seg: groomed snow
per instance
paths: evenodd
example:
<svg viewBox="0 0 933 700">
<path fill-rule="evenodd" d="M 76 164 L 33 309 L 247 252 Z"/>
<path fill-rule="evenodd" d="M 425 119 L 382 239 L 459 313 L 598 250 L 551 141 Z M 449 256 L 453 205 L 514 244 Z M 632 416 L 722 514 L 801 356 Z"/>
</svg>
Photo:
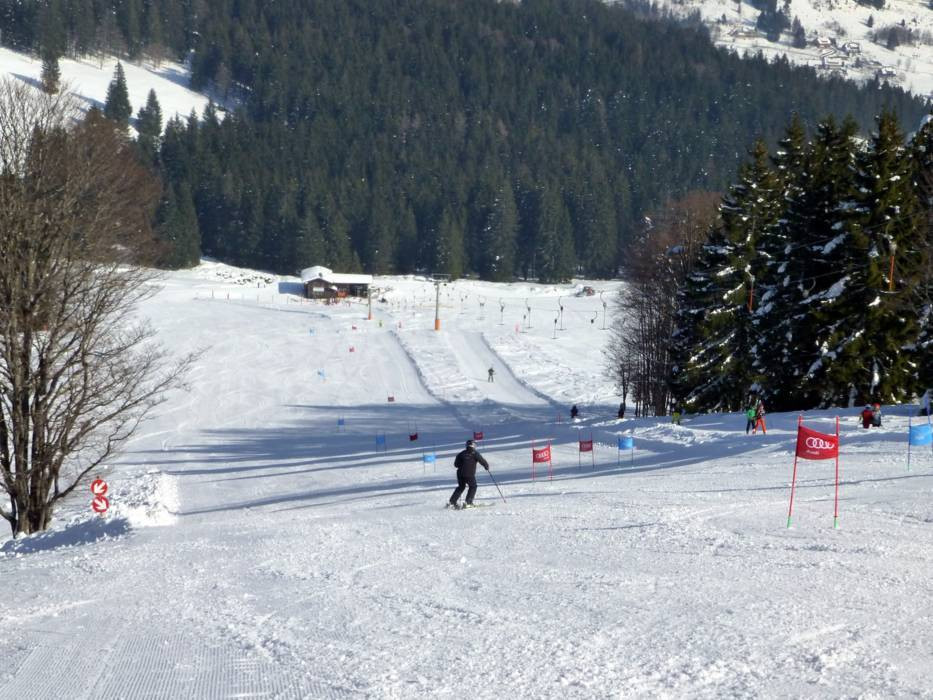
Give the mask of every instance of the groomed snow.
<svg viewBox="0 0 933 700">
<path fill-rule="evenodd" d="M 601 297 L 571 296 L 581 286 L 499 285 L 464 280 L 443 288 L 440 333 L 434 333 L 434 285 L 414 278 L 376 278 L 382 291 L 370 322 L 363 304 L 331 306 L 300 300 L 298 281 L 208 263 L 166 277 L 160 293 L 142 308 L 174 351 L 205 348 L 187 393 L 173 394 L 114 464 L 100 474 L 110 484 L 111 514 L 92 516 L 88 490 L 75 494 L 47 533 L 14 541 L 0 535 L 0 698 L 514 698 L 929 697 L 933 676 L 930 599 L 933 577 L 933 453 L 915 448 L 910 472 L 906 465 L 907 420 L 916 407 L 886 407 L 883 429 L 859 429 L 856 409 L 842 411 L 840 527 L 833 529 L 833 464 L 801 461 L 792 527 L 786 528 L 796 415 L 769 415 L 767 435 L 746 436 L 741 415 L 695 416 L 676 427 L 661 419 L 615 419 L 618 400 L 604 374 Z M 481 447 L 505 499 L 482 471 L 477 502 L 494 506 L 458 513 L 442 509 L 454 484 L 453 456 L 475 429 L 486 435 Z M 530 445 L 553 445 L 553 481 L 542 466 L 531 481 Z M 595 466 L 578 459 L 577 438 L 596 440 Z M 835 412 L 815 412 L 807 425 L 830 432 Z M 636 450 L 618 455 L 616 440 L 634 433 Z M 620 285 L 590 282 L 608 300 Z M 577 423 L 567 422 L 571 401 L 583 410 Z M 422 463 L 424 450 L 439 455 L 435 466 Z"/>
</svg>

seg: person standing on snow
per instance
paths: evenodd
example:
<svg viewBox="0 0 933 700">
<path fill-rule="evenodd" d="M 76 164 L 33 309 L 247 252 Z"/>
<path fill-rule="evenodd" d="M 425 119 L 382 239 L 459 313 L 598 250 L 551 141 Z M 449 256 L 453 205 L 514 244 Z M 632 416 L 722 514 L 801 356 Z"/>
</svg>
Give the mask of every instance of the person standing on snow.
<svg viewBox="0 0 933 700">
<path fill-rule="evenodd" d="M 866 405 L 860 414 L 862 421 L 863 428 L 867 429 L 871 427 L 874 417 L 874 413 L 870 405 Z"/>
<path fill-rule="evenodd" d="M 755 410 L 755 424 L 751 433 L 754 435 L 760 427 L 763 434 L 766 434 L 766 429 L 764 417 L 765 411 L 763 401 L 759 400 Z"/>
<path fill-rule="evenodd" d="M 449 500 L 448 507 L 459 508 L 458 501 L 464 490 L 468 487 L 464 508 L 474 507 L 473 502 L 477 487 L 475 475 L 477 463 L 481 464 L 488 471 L 489 465 L 479 452 L 475 449 L 475 441 L 471 439 L 466 441 L 465 449 L 456 455 L 454 465 L 457 470 L 458 485 L 453 492 Z"/>
<path fill-rule="evenodd" d="M 618 414 L 617 414 L 619 419 L 624 419 L 625 407 L 625 406 L 624 402 L 619 404 Z"/>
<path fill-rule="evenodd" d="M 746 436 L 755 427 L 756 417 L 756 408 L 753 406 L 749 406 L 745 413 L 747 419 L 746 428 Z"/>
<path fill-rule="evenodd" d="M 579 413 L 578 407 L 574 404 L 571 409 L 570 411 L 570 415 L 572 419 L 576 419 Z"/>
<path fill-rule="evenodd" d="M 494 382 L 494 368 L 490 367 L 488 370 L 488 382 Z"/>
<path fill-rule="evenodd" d="M 875 403 L 873 406 L 872 427 L 882 427 L 882 417 L 881 406 L 879 403 Z"/>
</svg>

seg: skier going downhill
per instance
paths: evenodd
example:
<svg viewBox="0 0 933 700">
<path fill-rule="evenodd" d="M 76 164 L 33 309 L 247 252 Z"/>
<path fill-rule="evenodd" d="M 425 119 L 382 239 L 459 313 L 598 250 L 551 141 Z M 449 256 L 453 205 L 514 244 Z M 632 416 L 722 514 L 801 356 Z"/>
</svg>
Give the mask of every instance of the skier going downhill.
<svg viewBox="0 0 933 700">
<path fill-rule="evenodd" d="M 474 507 L 473 502 L 477 487 L 475 474 L 478 462 L 488 471 L 489 467 L 488 463 L 476 449 L 474 439 L 466 440 L 466 448 L 456 455 L 454 465 L 457 470 L 457 477 L 458 485 L 453 492 L 449 500 L 448 507 L 459 508 L 458 500 L 463 491 L 468 488 L 463 508 L 469 508 Z"/>
</svg>

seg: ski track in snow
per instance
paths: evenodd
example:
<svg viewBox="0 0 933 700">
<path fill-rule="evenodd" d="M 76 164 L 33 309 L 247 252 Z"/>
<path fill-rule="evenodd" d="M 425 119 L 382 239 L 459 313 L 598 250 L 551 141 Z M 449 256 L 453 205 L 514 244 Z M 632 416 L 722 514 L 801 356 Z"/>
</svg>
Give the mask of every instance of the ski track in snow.
<svg viewBox="0 0 933 700">
<path fill-rule="evenodd" d="M 933 577 L 933 455 L 917 453 L 908 473 L 903 454 L 909 407 L 886 409 L 884 429 L 864 431 L 844 411 L 840 528 L 832 528 L 832 463 L 801 462 L 791 529 L 785 527 L 796 415 L 770 415 L 767 435 L 745 436 L 740 415 L 696 416 L 675 427 L 661 419 L 615 420 L 615 404 L 599 360 L 605 335 L 591 323 L 594 299 L 568 297 L 568 289 L 458 282 L 462 309 L 434 333 L 432 285 L 394 277 L 373 322 L 358 304 L 323 307 L 267 290 L 253 297 L 236 291 L 237 271 L 210 263 L 171 275 L 158 296 L 143 308 L 172 350 L 204 349 L 187 393 L 175 394 L 102 475 L 110 483 L 111 515 L 91 518 L 88 493 L 76 493 L 60 511 L 51 532 L 1 544 L 0 698 L 461 698 L 707 698 L 765 696 L 928 697 L 933 678 L 930 600 Z M 442 507 L 454 485 L 452 458 L 475 428 L 487 433 L 482 448 L 507 501 L 481 472 L 478 499 L 495 507 L 455 513 Z M 512 331 L 526 302 L 550 309 L 560 293 L 568 310 L 568 331 L 554 341 L 543 328 Z M 530 442 L 552 440 L 555 478 L 531 480 Z M 578 465 L 577 438 L 593 433 L 597 466 Z M 635 432 L 635 457 L 616 451 L 616 436 Z M 501 299 L 506 309 L 485 319 L 477 298 Z M 582 419 L 566 423 L 568 399 L 582 403 Z M 422 463 L 422 449 L 438 452 L 435 466 Z M 818 430 L 830 413 L 818 412 L 807 420 Z"/>
</svg>

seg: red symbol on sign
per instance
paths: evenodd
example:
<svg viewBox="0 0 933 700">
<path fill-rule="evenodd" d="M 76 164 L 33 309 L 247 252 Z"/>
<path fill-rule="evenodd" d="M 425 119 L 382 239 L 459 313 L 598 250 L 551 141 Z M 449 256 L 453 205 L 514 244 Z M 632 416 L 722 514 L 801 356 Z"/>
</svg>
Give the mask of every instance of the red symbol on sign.
<svg viewBox="0 0 933 700">
<path fill-rule="evenodd" d="M 801 458 L 813 460 L 832 459 L 838 457 L 838 436 L 818 432 L 799 424 L 796 448 L 796 455 Z"/>
<path fill-rule="evenodd" d="M 579 452 L 588 452 L 593 451 L 593 439 L 585 441 L 581 440 L 579 442 Z"/>
<path fill-rule="evenodd" d="M 98 495 L 93 499 L 92 504 L 92 509 L 97 513 L 103 514 L 108 510 L 109 506 L 109 502 L 106 496 Z"/>
<path fill-rule="evenodd" d="M 90 491 L 96 496 L 102 496 L 107 493 L 108 487 L 107 483 L 99 478 L 93 481 L 90 486 Z"/>
<path fill-rule="evenodd" d="M 533 463 L 546 463 L 550 461 L 551 457 L 550 446 L 542 449 L 533 449 Z"/>
</svg>

